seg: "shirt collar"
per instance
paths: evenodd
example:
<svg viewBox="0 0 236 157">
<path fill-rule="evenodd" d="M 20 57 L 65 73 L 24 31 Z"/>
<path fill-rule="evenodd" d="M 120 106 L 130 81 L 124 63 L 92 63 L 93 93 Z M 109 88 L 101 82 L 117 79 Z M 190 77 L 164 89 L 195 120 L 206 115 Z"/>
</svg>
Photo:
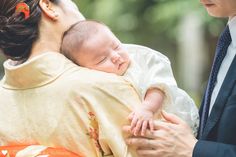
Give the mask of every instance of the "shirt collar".
<svg viewBox="0 0 236 157">
<path fill-rule="evenodd" d="M 232 40 L 232 43 L 233 47 L 236 47 L 236 16 L 232 18 L 228 23 L 229 27 Z"/>
</svg>

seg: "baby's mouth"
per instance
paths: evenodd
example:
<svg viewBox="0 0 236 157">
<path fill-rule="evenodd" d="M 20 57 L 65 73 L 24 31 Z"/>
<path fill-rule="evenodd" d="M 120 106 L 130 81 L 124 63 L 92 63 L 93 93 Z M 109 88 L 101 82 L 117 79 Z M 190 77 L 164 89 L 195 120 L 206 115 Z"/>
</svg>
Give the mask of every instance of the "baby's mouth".
<svg viewBox="0 0 236 157">
<path fill-rule="evenodd" d="M 118 65 L 118 70 L 120 70 L 121 66 L 126 62 L 123 62 Z"/>
<path fill-rule="evenodd" d="M 118 70 L 120 70 L 122 67 L 126 62 L 127 61 L 125 61 L 121 62 L 118 66 Z"/>
</svg>

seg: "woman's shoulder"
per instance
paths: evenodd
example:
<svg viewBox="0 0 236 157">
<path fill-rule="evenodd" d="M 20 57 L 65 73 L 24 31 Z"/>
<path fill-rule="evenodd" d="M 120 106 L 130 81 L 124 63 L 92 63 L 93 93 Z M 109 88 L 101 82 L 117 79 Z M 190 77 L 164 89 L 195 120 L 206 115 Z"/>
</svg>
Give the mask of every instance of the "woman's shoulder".
<svg viewBox="0 0 236 157">
<path fill-rule="evenodd" d="M 77 66 L 66 71 L 63 75 L 61 79 L 62 79 L 70 84 L 72 88 L 76 86 L 78 87 L 82 86 L 86 87 L 95 88 L 99 87 L 104 88 L 111 85 L 111 86 L 122 85 L 127 85 L 127 82 L 123 79 L 124 78 L 115 74 L 109 73 L 108 73 L 100 71 L 89 69 L 83 67 L 79 67 Z"/>
</svg>

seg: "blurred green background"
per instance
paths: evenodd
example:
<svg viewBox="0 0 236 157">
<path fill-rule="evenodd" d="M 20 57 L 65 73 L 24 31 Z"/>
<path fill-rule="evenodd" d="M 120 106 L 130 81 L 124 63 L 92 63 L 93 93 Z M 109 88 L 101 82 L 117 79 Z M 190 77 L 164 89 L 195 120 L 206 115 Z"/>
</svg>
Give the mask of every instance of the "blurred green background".
<svg viewBox="0 0 236 157">
<path fill-rule="evenodd" d="M 190 94 L 198 105 L 200 104 L 202 93 L 204 90 L 210 69 L 214 53 L 217 37 L 225 25 L 228 20 L 217 19 L 210 17 L 198 0 L 76 0 L 74 1 L 87 19 L 95 19 L 103 22 L 111 28 L 111 29 L 123 43 L 132 43 L 146 46 L 156 50 L 166 55 L 170 60 L 172 64 L 173 72 L 177 80 L 179 86 Z M 0 62 L 4 60 L 4 56 L 0 56 Z M 3 69 L 1 65 L 1 75 L 3 75 Z"/>
</svg>

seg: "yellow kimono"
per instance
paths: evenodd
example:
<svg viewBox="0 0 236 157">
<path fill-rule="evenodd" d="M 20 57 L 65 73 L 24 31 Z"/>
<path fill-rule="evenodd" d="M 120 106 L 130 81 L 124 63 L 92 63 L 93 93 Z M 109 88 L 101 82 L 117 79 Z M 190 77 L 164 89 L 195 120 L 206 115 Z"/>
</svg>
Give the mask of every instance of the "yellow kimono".
<svg viewBox="0 0 236 157">
<path fill-rule="evenodd" d="M 130 83 L 126 81 L 121 77 L 111 74 L 86 69 L 76 65 L 59 53 L 55 52 L 46 52 L 22 64 L 15 66 L 11 65 L 10 59 L 4 63 L 5 75 L 1 82 L 0 87 L 0 145 L 25 145 L 36 144 L 53 147 L 61 147 L 76 153 L 89 157 L 113 156 L 116 157 L 136 157 L 131 148 L 128 148 L 124 141 L 124 136 L 121 129 L 124 124 L 128 124 L 127 117 L 133 107 L 141 104 L 140 98 Z"/>
</svg>

